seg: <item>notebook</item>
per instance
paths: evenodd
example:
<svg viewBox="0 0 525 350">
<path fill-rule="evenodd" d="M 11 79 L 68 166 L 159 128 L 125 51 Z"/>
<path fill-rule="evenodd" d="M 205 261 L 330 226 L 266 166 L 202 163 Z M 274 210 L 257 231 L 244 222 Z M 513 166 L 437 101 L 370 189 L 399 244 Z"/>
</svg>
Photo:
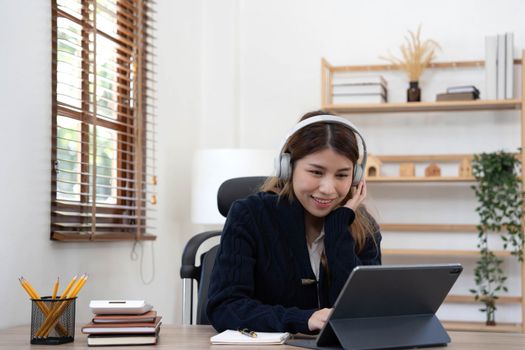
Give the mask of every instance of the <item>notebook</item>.
<svg viewBox="0 0 525 350">
<path fill-rule="evenodd" d="M 121 345 L 153 345 L 157 343 L 159 334 L 158 328 L 156 333 L 146 334 L 114 334 L 116 335 L 108 334 L 101 335 L 99 334 L 90 334 L 87 338 L 88 346 L 98 346 Z"/>
<path fill-rule="evenodd" d="M 240 332 L 236 330 L 226 330 L 210 338 L 210 342 L 213 344 L 246 345 L 271 345 L 282 344 L 289 338 L 289 333 L 269 332 L 256 332 L 257 337 L 252 337 L 245 335 Z"/>
<path fill-rule="evenodd" d="M 315 340 L 289 340 L 286 344 L 314 349 L 347 349 L 352 350 L 438 346 L 444 346 L 450 342 L 450 338 L 435 314 L 463 269 L 460 264 L 436 264 L 428 265 L 359 266 L 352 271 L 337 299 L 327 322 Z"/>
<path fill-rule="evenodd" d="M 155 333 L 161 325 L 161 317 L 157 316 L 154 322 L 136 323 L 122 323 L 118 324 L 100 323 L 90 323 L 81 328 L 82 333 L 89 334 L 106 334 L 129 333 L 135 334 L 140 333 Z"/>
<path fill-rule="evenodd" d="M 92 320 L 93 323 L 141 323 L 154 322 L 157 316 L 157 312 L 153 310 L 147 312 L 143 314 L 135 315 L 124 315 L 120 314 L 108 315 L 95 315 Z"/>
</svg>

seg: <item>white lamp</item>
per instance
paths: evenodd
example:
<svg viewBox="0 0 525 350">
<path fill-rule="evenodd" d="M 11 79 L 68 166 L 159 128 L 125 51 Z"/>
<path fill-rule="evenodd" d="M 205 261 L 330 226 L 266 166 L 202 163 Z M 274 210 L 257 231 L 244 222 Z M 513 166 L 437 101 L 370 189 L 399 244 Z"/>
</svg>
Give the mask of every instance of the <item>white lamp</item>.
<svg viewBox="0 0 525 350">
<path fill-rule="evenodd" d="M 225 218 L 218 212 L 217 199 L 217 193 L 218 189 L 223 182 L 231 178 L 247 176 L 269 176 L 273 174 L 273 167 L 275 155 L 275 150 L 247 149 L 206 149 L 197 151 L 194 156 L 193 163 L 192 202 L 192 222 L 202 224 L 224 224 Z"/>
</svg>

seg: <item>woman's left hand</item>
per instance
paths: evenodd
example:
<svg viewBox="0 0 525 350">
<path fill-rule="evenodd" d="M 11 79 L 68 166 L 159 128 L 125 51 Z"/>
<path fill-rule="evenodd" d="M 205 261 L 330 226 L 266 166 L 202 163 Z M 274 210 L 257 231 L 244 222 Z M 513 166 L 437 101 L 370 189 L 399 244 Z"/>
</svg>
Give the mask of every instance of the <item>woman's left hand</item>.
<svg viewBox="0 0 525 350">
<path fill-rule="evenodd" d="M 352 198 L 349 199 L 344 206 L 349 208 L 353 210 L 355 212 L 356 210 L 366 197 L 367 192 L 365 179 L 364 181 L 363 179 L 357 186 L 357 187 L 354 191 Z"/>
<path fill-rule="evenodd" d="M 327 321 L 330 314 L 332 310 L 331 308 L 325 308 L 318 310 L 312 314 L 308 321 L 308 327 L 310 331 L 313 331 L 322 329 Z"/>
</svg>

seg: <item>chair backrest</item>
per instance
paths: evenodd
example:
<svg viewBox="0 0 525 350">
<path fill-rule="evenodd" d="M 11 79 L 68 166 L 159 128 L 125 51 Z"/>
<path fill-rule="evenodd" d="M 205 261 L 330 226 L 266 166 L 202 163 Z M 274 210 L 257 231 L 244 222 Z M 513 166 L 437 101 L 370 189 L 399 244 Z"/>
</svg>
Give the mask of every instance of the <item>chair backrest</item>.
<svg viewBox="0 0 525 350">
<path fill-rule="evenodd" d="M 218 190 L 217 201 L 219 212 L 225 217 L 227 217 L 230 208 L 233 202 L 238 199 L 244 198 L 251 194 L 258 192 L 261 186 L 263 185 L 267 178 L 265 177 L 242 177 L 229 179 L 222 183 Z"/>
<path fill-rule="evenodd" d="M 198 292 L 198 300 L 196 313 L 196 324 L 210 324 L 206 313 L 207 299 L 211 273 L 214 265 L 215 259 L 220 245 L 215 245 L 210 249 L 206 252 L 202 258 L 201 269 L 201 275 L 199 287 Z"/>
<path fill-rule="evenodd" d="M 199 248 L 204 242 L 213 237 L 220 235 L 221 231 L 209 231 L 202 232 L 194 236 L 187 242 L 182 255 L 182 261 L 180 273 L 181 278 L 187 278 L 198 283 L 198 298 L 196 308 L 196 324 L 209 324 L 206 314 L 207 297 L 210 278 L 219 245 L 216 245 L 201 255 L 200 260 L 200 265 L 196 266 L 196 255 Z M 217 196 L 217 202 L 220 213 L 226 217 L 233 202 L 238 199 L 244 198 L 251 194 L 256 193 L 267 178 L 265 177 L 240 177 L 227 180 L 220 186 Z M 193 307 L 193 297 L 190 291 L 190 308 Z M 191 320 L 192 311 L 190 312 L 190 324 Z M 184 298 L 187 292 L 184 290 Z"/>
</svg>

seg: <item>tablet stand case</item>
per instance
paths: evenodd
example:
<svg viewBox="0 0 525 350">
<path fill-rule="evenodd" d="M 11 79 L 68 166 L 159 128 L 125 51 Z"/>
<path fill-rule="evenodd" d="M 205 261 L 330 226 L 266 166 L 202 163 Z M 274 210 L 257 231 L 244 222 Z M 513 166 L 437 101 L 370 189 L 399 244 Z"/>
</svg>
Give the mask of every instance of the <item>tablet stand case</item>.
<svg viewBox="0 0 525 350">
<path fill-rule="evenodd" d="M 435 314 L 461 271 L 461 265 L 448 265 L 434 268 L 424 267 L 420 270 L 402 267 L 382 268 L 376 271 L 370 271 L 354 275 L 351 289 L 346 284 L 335 305 L 335 309 L 326 326 L 316 339 L 290 339 L 286 344 L 314 349 L 337 349 L 360 350 L 385 349 L 436 346 L 443 346 L 450 342 L 450 338 Z M 367 292 L 371 299 L 363 300 L 361 304 L 355 302 L 357 296 L 362 298 Z M 375 311 L 370 302 L 375 299 Z M 419 281 L 415 289 L 414 281 Z"/>
<path fill-rule="evenodd" d="M 353 350 L 376 349 L 403 348 L 446 345 L 451 340 L 435 315 L 416 315 L 414 316 L 399 316 L 356 319 L 343 319 L 330 321 L 322 337 L 317 340 L 317 346 L 315 339 L 307 340 L 291 340 L 286 344 L 314 349 L 342 349 Z"/>
</svg>

